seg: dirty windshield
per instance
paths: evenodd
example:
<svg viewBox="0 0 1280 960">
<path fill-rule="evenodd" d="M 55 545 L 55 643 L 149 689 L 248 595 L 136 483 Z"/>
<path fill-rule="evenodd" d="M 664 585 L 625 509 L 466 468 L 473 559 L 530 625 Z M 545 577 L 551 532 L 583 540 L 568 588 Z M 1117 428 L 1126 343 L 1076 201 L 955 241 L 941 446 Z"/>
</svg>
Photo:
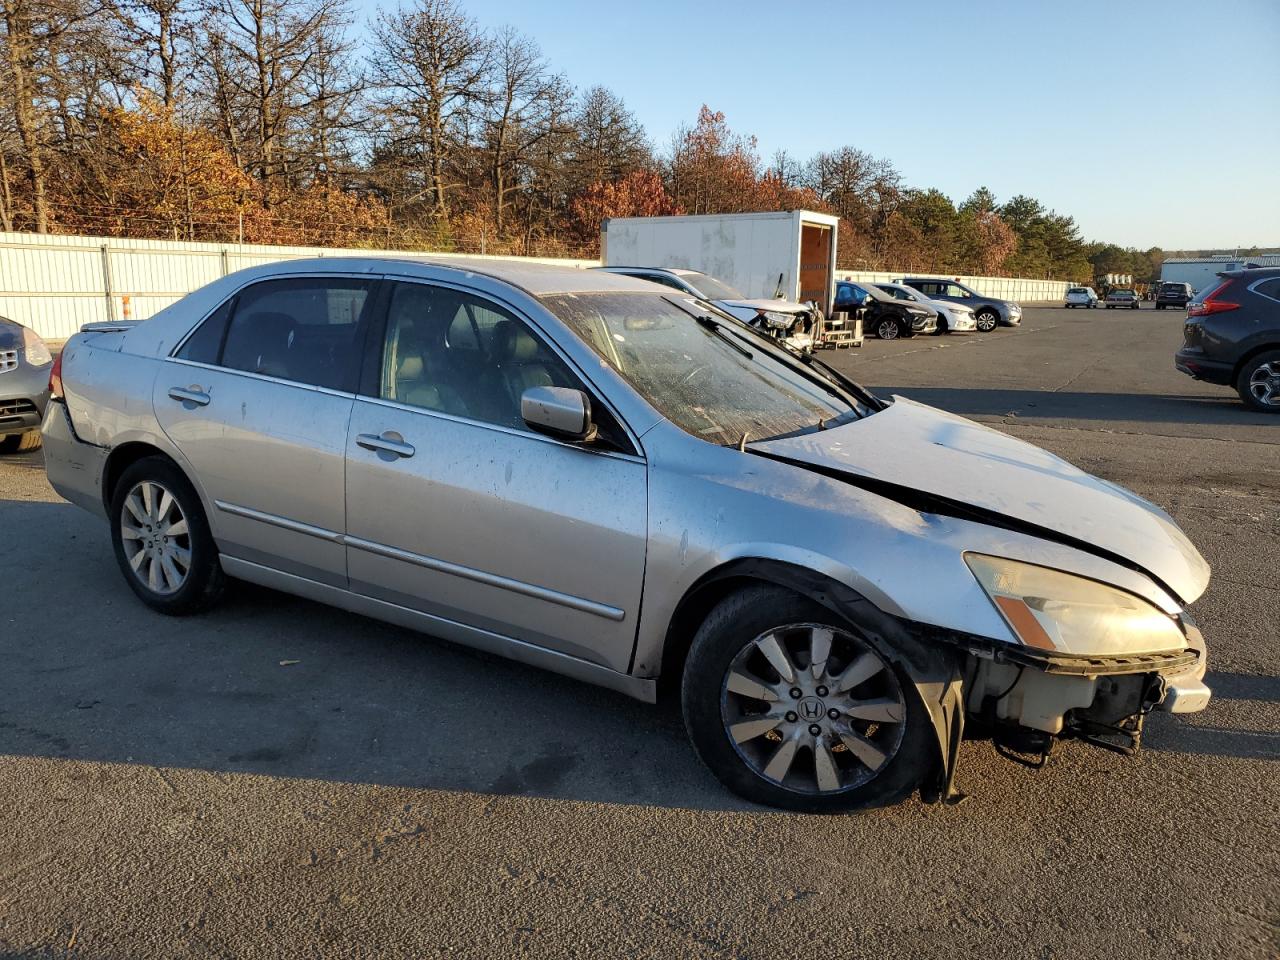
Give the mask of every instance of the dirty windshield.
<svg viewBox="0 0 1280 960">
<path fill-rule="evenodd" d="M 858 399 L 816 376 L 795 369 L 738 322 L 710 312 L 693 300 L 682 301 L 685 309 L 660 295 L 637 293 L 594 293 L 545 296 L 545 304 L 641 393 L 663 415 L 689 433 L 717 444 L 739 444 L 744 436 L 756 440 L 813 430 L 871 412 Z M 708 314 L 700 323 L 696 314 Z"/>
</svg>

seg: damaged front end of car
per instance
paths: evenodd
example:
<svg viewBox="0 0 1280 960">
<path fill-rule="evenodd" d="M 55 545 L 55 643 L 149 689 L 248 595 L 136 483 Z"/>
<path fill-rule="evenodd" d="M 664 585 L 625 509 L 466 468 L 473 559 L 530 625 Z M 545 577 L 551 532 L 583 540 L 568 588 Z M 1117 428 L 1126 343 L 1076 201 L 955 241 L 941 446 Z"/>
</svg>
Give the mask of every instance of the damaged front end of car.
<svg viewBox="0 0 1280 960">
<path fill-rule="evenodd" d="M 911 680 L 935 727 L 939 763 L 936 781 L 921 786 L 925 800 L 955 802 L 964 796 L 956 787 L 956 763 L 961 739 L 989 739 L 1001 755 L 1029 767 L 1043 767 L 1057 741 L 1073 739 L 1130 756 L 1140 748 L 1145 720 L 1154 709 L 1182 714 L 1204 709 L 1212 695 L 1204 680 L 1207 663 L 1204 639 L 1179 602 L 1179 594 L 1160 577 L 1119 550 L 1123 541 L 1086 541 L 1069 524 L 1051 524 L 1051 511 L 1019 517 L 993 509 L 995 498 L 962 500 L 897 482 L 883 457 L 879 476 L 869 476 L 870 468 L 844 469 L 813 453 L 822 436 L 801 456 L 795 442 L 784 454 L 780 445 L 758 445 L 752 452 L 849 484 L 928 515 L 976 523 L 974 542 L 982 541 L 981 528 L 1010 531 L 1067 549 L 1063 556 L 1088 554 L 1147 582 L 1148 597 L 1083 573 L 966 548 L 960 553 L 969 576 L 969 604 L 982 604 L 976 585 L 1008 631 L 1003 637 L 947 628 L 945 615 L 928 622 L 913 617 L 871 616 L 872 604 L 841 603 L 841 614 L 886 649 L 899 652 L 898 663 Z M 1191 547 L 1171 535 L 1171 546 L 1189 552 L 1184 563 L 1156 565 L 1194 599 L 1207 581 L 1207 567 Z M 1119 498 L 1113 522 L 1120 523 L 1129 510 L 1145 510 L 1132 495 L 1090 477 L 1092 492 Z M 853 445 L 843 443 L 826 449 L 842 451 Z"/>
</svg>

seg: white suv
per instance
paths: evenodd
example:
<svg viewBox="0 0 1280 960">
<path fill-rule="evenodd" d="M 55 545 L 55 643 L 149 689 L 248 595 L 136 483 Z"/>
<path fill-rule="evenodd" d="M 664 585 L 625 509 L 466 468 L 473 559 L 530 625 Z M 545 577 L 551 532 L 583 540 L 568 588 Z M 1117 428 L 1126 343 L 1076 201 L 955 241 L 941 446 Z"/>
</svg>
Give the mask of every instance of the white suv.
<svg viewBox="0 0 1280 960">
<path fill-rule="evenodd" d="M 1068 308 L 1080 306 L 1092 309 L 1097 307 L 1099 298 L 1093 288 L 1089 287 L 1078 286 L 1069 288 L 1066 294 L 1064 306 Z"/>
</svg>

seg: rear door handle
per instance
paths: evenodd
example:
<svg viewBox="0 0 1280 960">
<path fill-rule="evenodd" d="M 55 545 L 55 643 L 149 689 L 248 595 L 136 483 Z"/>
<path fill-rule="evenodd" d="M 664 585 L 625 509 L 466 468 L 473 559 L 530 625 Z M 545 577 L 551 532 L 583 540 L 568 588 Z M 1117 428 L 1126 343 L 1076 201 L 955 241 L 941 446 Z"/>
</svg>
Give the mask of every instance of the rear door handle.
<svg viewBox="0 0 1280 960">
<path fill-rule="evenodd" d="M 204 406 L 209 404 L 211 399 L 208 394 L 196 386 L 187 388 L 171 387 L 167 393 L 171 399 L 196 406 Z"/>
<path fill-rule="evenodd" d="M 362 448 L 376 452 L 380 455 L 387 454 L 392 457 L 403 458 L 413 457 L 416 452 L 415 447 L 404 441 L 401 435 L 393 431 L 385 431 L 382 435 L 362 434 L 357 435 L 356 442 Z"/>
</svg>

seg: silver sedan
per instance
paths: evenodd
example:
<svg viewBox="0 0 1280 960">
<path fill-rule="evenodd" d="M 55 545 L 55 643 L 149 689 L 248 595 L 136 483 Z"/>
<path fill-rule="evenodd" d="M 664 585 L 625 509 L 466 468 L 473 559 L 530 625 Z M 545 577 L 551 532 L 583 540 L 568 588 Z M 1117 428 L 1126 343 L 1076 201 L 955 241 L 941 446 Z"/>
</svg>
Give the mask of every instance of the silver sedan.
<svg viewBox="0 0 1280 960">
<path fill-rule="evenodd" d="M 1149 710 L 1194 711 L 1206 705 L 1204 641 L 1184 610 L 1208 585 L 1207 564 L 1162 510 L 1033 446 L 903 398 L 880 399 L 811 357 L 800 358 L 707 303 L 618 274 L 492 261 L 365 259 L 281 263 L 226 276 L 139 325 L 97 326 L 67 343 L 43 426 L 50 483 L 66 498 L 106 518 L 122 578 L 143 602 L 163 614 L 189 614 L 213 606 L 231 579 L 251 581 L 545 667 L 646 700 L 677 693 L 695 749 L 726 786 L 753 801 L 811 811 L 895 801 L 918 789 L 928 800 L 954 797 L 957 747 L 966 727 L 1021 755 L 1046 755 L 1056 738 L 1073 737 L 1134 749 Z"/>
<path fill-rule="evenodd" d="M 0 316 L 0 454 L 23 452 L 37 448 L 41 438 L 39 429 L 49 395 L 50 372 L 53 359 L 44 341 L 31 328 Z"/>
</svg>

